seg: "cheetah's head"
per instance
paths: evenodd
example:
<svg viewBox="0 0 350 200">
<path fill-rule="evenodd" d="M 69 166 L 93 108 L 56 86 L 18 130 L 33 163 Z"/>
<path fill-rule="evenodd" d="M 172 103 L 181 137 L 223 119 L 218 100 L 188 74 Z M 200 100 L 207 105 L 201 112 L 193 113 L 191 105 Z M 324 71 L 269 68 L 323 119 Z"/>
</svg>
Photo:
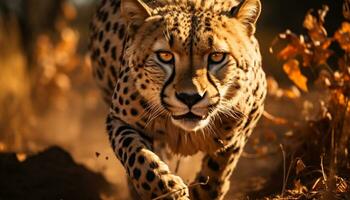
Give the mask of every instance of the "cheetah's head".
<svg viewBox="0 0 350 200">
<path fill-rule="evenodd" d="M 149 107 L 148 112 L 155 114 L 164 113 L 169 116 L 174 124 L 187 131 L 195 131 L 206 128 L 215 117 L 220 113 L 228 115 L 235 115 L 233 107 L 240 101 L 251 75 L 250 70 L 255 67 L 255 62 L 260 62 L 260 54 L 254 37 L 256 21 L 260 13 L 261 4 L 259 0 L 244 0 L 240 2 L 236 0 L 176 0 L 160 1 L 156 0 L 146 4 L 140 0 L 121 0 L 121 7 L 122 15 L 128 22 L 128 36 L 126 48 L 126 58 L 128 63 L 132 68 L 136 86 L 143 97 L 148 101 Z"/>
</svg>

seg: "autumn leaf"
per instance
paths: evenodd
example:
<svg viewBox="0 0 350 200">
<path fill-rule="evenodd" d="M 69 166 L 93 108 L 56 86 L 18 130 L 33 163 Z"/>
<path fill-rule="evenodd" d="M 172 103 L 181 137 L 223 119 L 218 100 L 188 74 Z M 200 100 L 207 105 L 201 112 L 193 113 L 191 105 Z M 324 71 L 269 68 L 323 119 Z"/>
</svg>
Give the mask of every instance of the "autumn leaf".
<svg viewBox="0 0 350 200">
<path fill-rule="evenodd" d="M 350 23 L 346 22 L 343 22 L 341 28 L 335 33 L 334 37 L 344 51 L 349 52 L 350 52 Z"/>
<path fill-rule="evenodd" d="M 305 67 L 310 67 L 312 64 L 313 60 L 313 56 L 314 56 L 313 52 L 312 52 L 307 49 L 307 51 L 306 49 L 302 55 L 301 54 L 302 58 L 302 62 L 303 61 L 302 65 Z"/>
<path fill-rule="evenodd" d="M 320 25 L 317 18 L 311 14 L 311 11 L 309 11 L 305 17 L 303 26 L 309 31 L 309 34 L 312 40 L 314 41 L 318 41 L 322 40 L 327 33 L 326 33 L 324 28 Z"/>
<path fill-rule="evenodd" d="M 327 32 L 323 25 L 324 23 L 324 19 L 329 9 L 326 5 L 322 9 L 318 10 L 318 17 L 315 17 L 312 13 L 313 10 L 308 11 L 307 15 L 305 17 L 303 25 L 308 31 L 309 35 L 311 39 L 314 43 L 317 46 L 327 39 Z"/>
<path fill-rule="evenodd" d="M 333 89 L 331 96 L 332 94 L 332 100 L 336 102 L 339 105 L 345 106 L 348 102 L 347 102 L 346 98 L 341 89 L 335 89 L 334 91 Z"/>
<path fill-rule="evenodd" d="M 290 44 L 288 45 L 282 50 L 278 53 L 277 57 L 283 60 L 285 60 L 293 57 L 298 54 L 298 49 L 293 45 Z"/>
<path fill-rule="evenodd" d="M 283 65 L 283 69 L 284 71 L 288 76 L 291 81 L 298 87 L 305 92 L 309 91 L 308 90 L 307 85 L 307 79 L 301 72 L 299 66 L 299 61 L 295 59 L 290 59 Z"/>
<path fill-rule="evenodd" d="M 333 51 L 329 49 L 325 48 L 327 49 L 320 48 L 323 46 L 319 46 L 319 47 L 315 49 L 315 52 L 313 58 L 313 63 L 315 63 L 317 65 L 322 65 L 327 64 L 327 62 L 329 58 L 333 53 Z"/>
<path fill-rule="evenodd" d="M 314 59 L 313 51 L 309 47 L 313 46 L 306 42 L 304 36 L 301 35 L 299 36 L 293 33 L 289 30 L 286 31 L 286 32 L 279 35 L 279 39 L 282 40 L 287 40 L 289 45 L 285 46 L 282 50 L 281 49 L 277 55 L 277 58 L 284 60 L 294 59 L 295 57 L 300 55 L 302 57 L 303 63 L 302 63 L 304 67 L 309 67 L 313 61 Z"/>
</svg>

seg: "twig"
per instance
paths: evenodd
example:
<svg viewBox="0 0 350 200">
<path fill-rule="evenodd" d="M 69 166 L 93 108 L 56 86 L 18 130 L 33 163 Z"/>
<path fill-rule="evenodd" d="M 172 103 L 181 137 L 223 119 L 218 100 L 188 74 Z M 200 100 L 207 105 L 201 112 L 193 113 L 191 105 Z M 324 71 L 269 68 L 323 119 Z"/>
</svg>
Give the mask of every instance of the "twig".
<svg viewBox="0 0 350 200">
<path fill-rule="evenodd" d="M 321 169 L 323 177 L 323 178 L 325 182 L 326 189 L 328 189 L 327 180 L 327 176 L 324 170 L 323 158 L 322 154 L 320 158 L 321 158 Z"/>
<path fill-rule="evenodd" d="M 283 148 L 283 146 L 284 145 L 280 144 L 281 152 L 282 150 L 283 162 L 283 185 L 281 193 L 281 197 L 283 198 L 285 192 L 286 184 L 286 159 L 285 152 Z"/>
<path fill-rule="evenodd" d="M 294 158 L 294 152 L 291 157 L 291 161 L 289 165 L 286 177 L 285 183 L 286 183 L 287 185 L 288 181 L 292 167 L 293 166 L 295 161 Z"/>
<path fill-rule="evenodd" d="M 289 166 L 288 169 L 287 173 L 286 171 L 286 157 L 284 149 L 282 144 L 280 144 L 281 152 L 282 150 L 283 160 L 283 185 L 281 195 L 282 199 L 283 198 L 286 188 L 286 187 L 290 173 L 292 166 L 294 162 L 294 152 L 291 157 L 291 161 Z"/>
</svg>

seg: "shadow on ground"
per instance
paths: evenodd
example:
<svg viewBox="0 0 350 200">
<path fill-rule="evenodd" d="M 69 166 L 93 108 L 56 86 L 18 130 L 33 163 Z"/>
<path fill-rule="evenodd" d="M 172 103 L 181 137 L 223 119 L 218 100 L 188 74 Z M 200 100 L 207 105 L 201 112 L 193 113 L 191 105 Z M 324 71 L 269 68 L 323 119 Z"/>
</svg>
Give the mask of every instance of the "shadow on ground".
<svg viewBox="0 0 350 200">
<path fill-rule="evenodd" d="M 78 164 L 72 159 L 71 155 L 61 148 L 59 147 L 51 147 L 51 148 L 32 156 L 21 162 L 18 158 L 18 154 L 12 153 L 0 153 L 0 200 L 21 199 L 25 199 L 29 200 L 33 199 L 38 200 L 44 199 L 67 200 L 72 199 L 76 200 L 80 199 L 89 200 L 94 200 L 101 199 L 101 196 L 107 196 L 112 193 L 116 192 L 110 183 L 104 178 L 102 174 L 91 171 L 82 165 Z"/>
</svg>

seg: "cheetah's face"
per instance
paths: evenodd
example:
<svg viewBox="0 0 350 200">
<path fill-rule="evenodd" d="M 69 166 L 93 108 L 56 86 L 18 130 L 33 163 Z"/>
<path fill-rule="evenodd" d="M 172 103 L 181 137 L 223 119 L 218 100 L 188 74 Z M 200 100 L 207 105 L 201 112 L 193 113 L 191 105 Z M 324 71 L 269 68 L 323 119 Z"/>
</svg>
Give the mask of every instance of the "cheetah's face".
<svg viewBox="0 0 350 200">
<path fill-rule="evenodd" d="M 249 62 L 249 57 L 254 57 L 256 52 L 249 41 L 254 33 L 254 26 L 260 11 L 260 4 L 258 0 L 247 0 L 242 4 L 236 4 L 227 10 L 204 9 L 183 7 L 180 11 L 166 8 L 150 11 L 153 15 L 148 17 L 139 29 L 137 33 L 144 33 L 140 39 L 135 39 L 128 50 L 128 54 L 134 57 L 129 64 L 142 63 L 135 67 L 135 74 L 136 86 L 141 94 L 148 102 L 150 106 L 150 112 L 164 113 L 171 117 L 172 123 L 187 131 L 196 131 L 207 127 L 218 113 L 233 110 L 227 106 L 236 104 L 240 99 L 241 91 L 247 79 L 246 68 L 242 63 Z M 235 113 L 225 113 L 231 115 Z"/>
</svg>

